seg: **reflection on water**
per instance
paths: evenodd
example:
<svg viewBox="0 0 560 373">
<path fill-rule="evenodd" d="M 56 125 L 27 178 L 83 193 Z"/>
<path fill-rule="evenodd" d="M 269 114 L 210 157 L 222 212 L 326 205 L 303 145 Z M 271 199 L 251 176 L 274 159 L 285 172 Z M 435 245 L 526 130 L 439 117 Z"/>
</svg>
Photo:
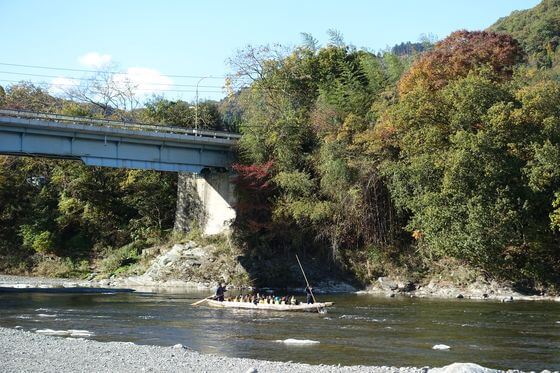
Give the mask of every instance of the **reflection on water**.
<svg viewBox="0 0 560 373">
<path fill-rule="evenodd" d="M 524 302 L 500 303 L 487 301 L 410 299 L 406 298 L 381 298 L 362 295 L 322 296 L 335 302 L 335 306 L 325 315 L 310 313 L 284 313 L 269 311 L 214 309 L 203 306 L 194 307 L 190 304 L 207 294 L 166 294 L 132 293 L 99 294 L 37 293 L 0 292 L 0 326 L 9 327 L 21 326 L 25 330 L 51 330 L 63 333 L 78 331 L 92 333 L 89 338 L 101 341 L 128 341 L 140 344 L 171 345 L 180 343 L 201 352 L 260 359 L 343 365 L 440 366 L 455 362 L 472 362 L 498 369 L 516 368 L 525 370 L 560 369 L 560 304 L 551 302 Z M 443 350 L 432 349 L 436 345 L 446 345 L 451 348 Z"/>
</svg>

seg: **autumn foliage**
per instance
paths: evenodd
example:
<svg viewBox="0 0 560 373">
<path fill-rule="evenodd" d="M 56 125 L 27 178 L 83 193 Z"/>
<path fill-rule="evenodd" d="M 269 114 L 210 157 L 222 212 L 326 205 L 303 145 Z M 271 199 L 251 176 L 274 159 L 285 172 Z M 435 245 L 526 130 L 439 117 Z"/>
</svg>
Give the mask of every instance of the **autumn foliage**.
<svg viewBox="0 0 560 373">
<path fill-rule="evenodd" d="M 268 228 L 270 224 L 272 213 L 269 199 L 273 192 L 273 187 L 271 183 L 271 173 L 273 166 L 273 160 L 262 164 L 251 164 L 249 165 L 235 164 L 231 166 L 237 175 L 233 182 L 236 186 L 237 190 L 238 200 L 235 207 L 237 212 L 237 224 L 248 230 L 249 232 L 256 233 Z"/>
<path fill-rule="evenodd" d="M 433 49 L 422 56 L 403 77 L 399 83 L 399 93 L 404 94 L 411 91 L 417 87 L 423 87 L 433 91 L 445 86 L 449 81 L 464 77 L 471 71 L 478 68 L 488 67 L 498 81 L 511 77 L 515 65 L 522 60 L 523 53 L 519 43 L 510 36 L 493 32 L 460 30 L 453 33 L 445 39 L 437 43 Z"/>
</svg>

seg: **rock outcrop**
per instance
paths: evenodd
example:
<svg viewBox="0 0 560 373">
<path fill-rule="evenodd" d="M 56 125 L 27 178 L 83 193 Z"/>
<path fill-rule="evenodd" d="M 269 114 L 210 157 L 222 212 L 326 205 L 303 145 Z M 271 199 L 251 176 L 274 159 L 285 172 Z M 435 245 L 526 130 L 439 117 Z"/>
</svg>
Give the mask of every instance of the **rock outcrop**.
<svg viewBox="0 0 560 373">
<path fill-rule="evenodd" d="M 247 286 L 248 276 L 246 271 L 237 261 L 235 256 L 232 252 L 213 245 L 199 246 L 193 240 L 185 243 L 172 245 L 171 249 L 158 256 L 143 275 L 110 280 L 112 286 L 137 287 L 147 286 L 152 287 L 185 287 L 203 289 L 214 287 L 217 281 L 223 281 L 234 286 Z"/>
</svg>

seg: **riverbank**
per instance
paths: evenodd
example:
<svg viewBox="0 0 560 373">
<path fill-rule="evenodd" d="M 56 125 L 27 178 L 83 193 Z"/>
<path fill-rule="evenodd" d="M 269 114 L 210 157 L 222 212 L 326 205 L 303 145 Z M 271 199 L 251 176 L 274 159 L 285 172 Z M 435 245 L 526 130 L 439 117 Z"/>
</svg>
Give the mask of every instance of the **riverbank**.
<svg viewBox="0 0 560 373">
<path fill-rule="evenodd" d="M 402 296 L 407 297 L 427 298 L 450 299 L 456 298 L 461 299 L 490 300 L 496 300 L 504 302 L 509 302 L 517 300 L 536 301 L 553 301 L 560 302 L 560 296 L 543 294 L 525 294 L 517 291 L 510 286 L 493 281 L 487 281 L 479 279 L 460 285 L 454 283 L 450 281 L 440 280 L 432 280 L 422 283 L 418 283 L 397 278 L 385 277 L 380 277 L 377 281 L 366 289 L 356 292 L 359 294 L 365 294 L 392 297 Z"/>
<path fill-rule="evenodd" d="M 214 290 L 218 281 L 227 283 L 229 288 L 250 291 L 255 283 L 250 279 L 257 278 L 263 279 L 261 286 L 281 289 L 296 294 L 304 292 L 300 267 L 296 264 L 287 267 L 282 261 L 263 260 L 257 264 L 253 261 L 245 259 L 229 242 L 226 238 L 222 237 L 213 241 L 198 243 L 191 241 L 151 247 L 143 251 L 141 263 L 136 266 L 134 271 L 125 271 L 117 275 L 113 274 L 92 272 L 87 279 L 64 279 L 37 277 L 0 275 L 0 287 L 31 288 L 62 288 L 83 287 L 129 289 L 146 292 L 157 292 L 180 293 L 188 291 L 210 292 Z M 315 293 L 353 293 L 392 297 L 442 298 L 447 299 L 456 298 L 494 300 L 508 302 L 516 300 L 560 301 L 560 297 L 557 292 L 547 293 L 543 290 L 538 293 L 533 289 L 527 289 L 526 292 L 516 290 L 514 284 L 488 279 L 479 272 L 455 262 L 445 262 L 448 266 L 440 265 L 437 270 L 420 278 L 397 276 L 398 271 L 383 277 L 369 278 L 370 285 L 360 289 L 357 280 L 350 278 L 351 274 L 328 270 L 312 261 L 308 261 L 304 263 L 308 277 L 313 280 Z"/>
<path fill-rule="evenodd" d="M 521 300 L 528 301 L 551 301 L 560 302 L 560 296 L 536 295 L 526 295 L 494 282 L 475 282 L 465 286 L 458 286 L 445 282 L 433 282 L 423 285 L 382 276 L 376 283 L 364 290 L 358 290 L 343 283 L 330 282 L 316 285 L 317 293 L 355 293 L 363 295 L 368 295 L 390 297 L 406 297 L 452 299 L 458 298 L 480 300 L 490 300 L 506 302 Z M 146 292 L 153 292 L 182 293 L 188 291 L 213 291 L 215 287 L 211 282 L 201 283 L 176 280 L 166 281 L 142 281 L 142 278 L 136 277 L 93 280 L 36 277 L 28 276 L 0 275 L 0 287 L 25 289 L 38 288 L 99 288 L 130 289 Z M 301 293 L 305 289 L 288 289 L 295 293 Z"/>
<path fill-rule="evenodd" d="M 275 362 L 241 358 L 233 358 L 195 352 L 180 345 L 168 347 L 141 345 L 125 342 L 101 342 L 80 338 L 66 338 L 47 336 L 25 331 L 4 328 L 0 328 L 0 364 L 3 372 L 69 372 L 84 371 L 107 372 L 132 372 L 143 371 L 166 372 L 186 371 L 191 372 L 296 372 L 367 372 L 384 373 L 395 372 L 410 373 L 443 372 L 448 373 L 461 371 L 466 372 L 488 373 L 496 371 L 473 364 L 454 364 L 447 367 L 437 369 L 409 367 L 361 366 L 347 366 L 315 365 L 286 362 Z M 520 371 L 511 369 L 511 373 Z"/>
</svg>

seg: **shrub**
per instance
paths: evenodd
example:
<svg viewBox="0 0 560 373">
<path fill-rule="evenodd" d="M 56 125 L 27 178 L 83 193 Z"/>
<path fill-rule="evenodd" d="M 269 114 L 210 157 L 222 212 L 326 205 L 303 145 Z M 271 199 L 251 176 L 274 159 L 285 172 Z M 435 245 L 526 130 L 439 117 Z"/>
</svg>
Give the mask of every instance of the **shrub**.
<svg viewBox="0 0 560 373">
<path fill-rule="evenodd" d="M 35 227 L 28 225 L 23 225 L 20 230 L 20 234 L 23 240 L 23 246 L 31 248 L 38 253 L 45 253 L 52 252 L 55 243 L 54 236 L 51 232 L 47 231 L 38 231 Z"/>
<path fill-rule="evenodd" d="M 137 243 L 132 243 L 116 249 L 107 249 L 103 259 L 100 264 L 100 268 L 102 273 L 107 276 L 125 272 L 128 269 L 140 259 L 139 252 L 139 248 Z"/>
<path fill-rule="evenodd" d="M 86 260 L 74 261 L 69 258 L 62 258 L 54 256 L 46 256 L 40 255 L 38 261 L 33 270 L 33 273 L 40 276 L 48 277 L 71 278 L 85 278 L 89 273 L 89 262 Z"/>
</svg>

